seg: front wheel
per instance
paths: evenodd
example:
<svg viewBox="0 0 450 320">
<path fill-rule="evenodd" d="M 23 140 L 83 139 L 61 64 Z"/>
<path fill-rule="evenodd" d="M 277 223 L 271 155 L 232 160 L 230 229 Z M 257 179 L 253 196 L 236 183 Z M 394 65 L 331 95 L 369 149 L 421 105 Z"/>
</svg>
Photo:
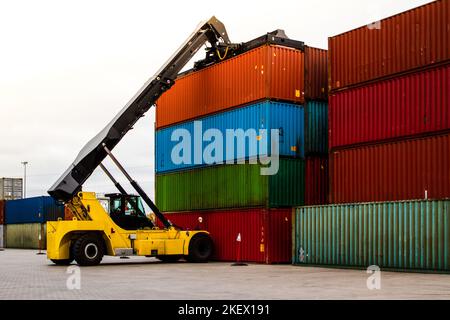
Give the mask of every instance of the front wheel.
<svg viewBox="0 0 450 320">
<path fill-rule="evenodd" d="M 92 266 L 100 264 L 104 254 L 104 250 L 103 241 L 97 235 L 93 234 L 86 234 L 76 240 L 73 246 L 73 255 L 77 263 L 81 266 Z"/>
<path fill-rule="evenodd" d="M 208 234 L 204 233 L 201 233 L 194 235 L 189 244 L 189 253 L 185 260 L 196 263 L 201 263 L 208 262 L 212 255 L 214 247 L 213 242 L 211 238 Z"/>
</svg>

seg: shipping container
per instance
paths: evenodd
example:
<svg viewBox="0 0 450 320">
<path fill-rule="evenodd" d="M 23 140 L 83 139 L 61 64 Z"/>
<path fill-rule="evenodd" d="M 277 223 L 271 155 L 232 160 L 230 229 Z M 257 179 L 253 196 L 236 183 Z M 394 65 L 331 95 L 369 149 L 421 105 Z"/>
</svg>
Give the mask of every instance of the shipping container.
<svg viewBox="0 0 450 320">
<path fill-rule="evenodd" d="M 46 223 L 23 223 L 21 224 L 10 224 L 5 226 L 6 233 L 5 242 L 5 248 L 31 249 L 37 249 L 46 250 Z"/>
<path fill-rule="evenodd" d="M 304 72 L 305 86 L 305 100 L 317 100 L 324 101 L 328 100 L 328 63 L 327 50 L 309 47 L 310 46 L 305 46 L 304 54 L 305 56 L 305 68 Z"/>
<path fill-rule="evenodd" d="M 329 118 L 330 130 L 329 134 L 330 148 L 350 145 L 414 135 L 430 132 L 450 129 L 450 64 L 436 68 L 370 84 L 366 86 L 351 89 L 330 95 Z"/>
<path fill-rule="evenodd" d="M 304 136 L 305 144 L 304 148 L 306 156 L 311 155 L 324 154 L 328 154 L 328 103 L 320 101 L 307 101 L 304 106 L 305 106 L 305 132 Z"/>
<path fill-rule="evenodd" d="M 4 200 L 0 200 L 0 225 L 1 225 L 5 223 L 4 212 L 5 202 Z"/>
<path fill-rule="evenodd" d="M 390 268 L 441 271 L 450 271 L 450 201 L 416 201 L 394 202 L 363 203 L 296 208 L 293 219 L 293 264 L 333 265 L 356 267 L 367 267 L 373 265 L 383 268 Z"/>
<path fill-rule="evenodd" d="M 5 229 L 4 225 L 0 225 L 0 249 L 4 248 L 5 241 L 4 240 L 5 233 Z"/>
<path fill-rule="evenodd" d="M 270 209 L 252 208 L 250 209 L 215 210 L 209 211 L 187 212 L 166 214 L 167 218 L 178 226 L 191 230 L 206 230 L 210 233 L 215 245 L 215 250 L 213 259 L 219 261 L 237 261 L 237 255 L 238 243 L 236 240 L 239 234 L 241 235 L 241 260 L 247 262 L 270 263 L 291 263 L 292 241 L 292 224 L 291 220 L 292 216 L 292 208 L 280 209 Z"/>
<path fill-rule="evenodd" d="M 48 221 L 57 221 L 59 218 L 64 219 L 64 206 L 58 203 L 52 198 L 48 196 L 40 196 L 24 199 L 7 201 L 5 207 L 5 223 L 8 224 L 37 223 L 42 223 Z"/>
<path fill-rule="evenodd" d="M 446 0 L 441 0 L 392 16 L 370 25 L 361 27 L 339 35 L 329 38 L 329 90 L 342 89 L 373 80 L 447 61 L 450 57 L 450 2 Z"/>
<path fill-rule="evenodd" d="M 446 134 L 433 136 L 416 139 L 403 140 L 395 142 L 332 151 L 330 157 L 330 203 L 343 203 L 402 200 L 415 199 L 440 199 L 450 197 L 450 135 Z"/>
<path fill-rule="evenodd" d="M 327 204 L 328 198 L 329 179 L 328 178 L 328 156 L 323 156 L 319 157 L 307 157 L 305 160 L 305 205 L 322 205 Z"/>
<path fill-rule="evenodd" d="M 316 89 L 315 85 L 321 83 L 320 77 L 314 74 L 315 70 L 326 70 L 326 67 L 314 67 L 323 63 L 323 52 L 318 49 L 310 48 L 310 53 L 317 49 L 321 53 L 307 55 L 315 60 L 310 63 L 314 71 L 309 72 L 313 80 L 308 82 L 313 92 L 321 92 L 320 96 L 316 97 L 305 91 L 305 57 L 303 51 L 296 49 L 280 46 L 266 45 L 254 49 L 196 72 L 180 76 L 175 82 L 174 86 L 160 97 L 157 102 L 156 117 L 156 128 L 158 129 L 232 108 L 261 100 L 270 99 L 296 103 L 302 103 L 307 99 L 318 99 L 326 97 L 322 92 L 324 88 Z"/>
<path fill-rule="evenodd" d="M 267 167 L 260 164 L 249 164 L 221 165 L 172 173 L 156 175 L 156 204 L 162 212 L 187 211 L 202 209 L 234 208 L 249 207 L 290 207 L 304 204 L 304 160 L 298 159 L 279 159 L 277 166 L 275 159 L 271 164 L 273 170 L 279 168 L 276 175 L 262 175 L 262 168 Z"/>
<path fill-rule="evenodd" d="M 0 200 L 8 200 L 21 199 L 23 196 L 23 191 L 22 178 L 1 178 L 0 181 Z"/>
<path fill-rule="evenodd" d="M 226 162 L 257 157 L 265 157 L 271 154 L 271 145 L 272 137 L 271 130 L 279 129 L 279 152 L 281 156 L 304 157 L 304 108 L 293 104 L 266 101 L 240 108 L 162 129 L 156 132 L 155 154 L 156 160 L 156 172 L 161 173 L 215 164 L 222 164 Z M 179 149 L 180 145 L 184 146 L 183 150 Z M 214 146 L 214 155 L 213 153 L 212 146 Z M 179 164 L 182 159 L 184 163 Z M 209 148 L 211 152 L 207 152 Z"/>
</svg>

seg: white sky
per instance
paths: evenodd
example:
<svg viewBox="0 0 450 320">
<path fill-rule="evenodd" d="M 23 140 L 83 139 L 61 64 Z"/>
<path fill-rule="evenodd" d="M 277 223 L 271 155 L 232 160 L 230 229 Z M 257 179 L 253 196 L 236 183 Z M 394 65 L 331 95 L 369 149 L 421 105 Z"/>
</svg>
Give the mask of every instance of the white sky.
<svg viewBox="0 0 450 320">
<path fill-rule="evenodd" d="M 27 196 L 42 195 L 65 170 L 88 140 L 104 127 L 143 84 L 170 56 L 201 21 L 215 14 L 226 26 L 232 42 L 244 42 L 279 28 L 284 29 L 290 38 L 303 41 L 308 45 L 326 48 L 328 37 L 429 2 L 429 0 L 337 0 L 219 1 L 81 1 L 46 1 L 0 0 L 0 177 L 21 177 L 23 170 L 21 161 L 29 161 Z M 154 108 L 135 127 L 114 150 L 117 157 L 149 194 L 153 198 L 154 170 Z M 84 186 L 85 191 L 107 192 L 116 191 L 104 174 L 97 170 Z M 121 182 L 125 181 L 110 162 L 105 163 Z"/>
</svg>

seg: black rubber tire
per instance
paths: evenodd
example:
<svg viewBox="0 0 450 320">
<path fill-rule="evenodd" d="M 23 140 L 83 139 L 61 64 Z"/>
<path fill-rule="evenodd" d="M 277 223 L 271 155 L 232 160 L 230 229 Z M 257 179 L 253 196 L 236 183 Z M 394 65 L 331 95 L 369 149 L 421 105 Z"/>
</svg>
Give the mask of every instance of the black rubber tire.
<svg viewBox="0 0 450 320">
<path fill-rule="evenodd" d="M 178 261 L 182 258 L 182 255 L 162 255 L 160 256 L 156 256 L 157 259 L 165 263 L 174 263 Z"/>
<path fill-rule="evenodd" d="M 209 235 L 205 233 L 201 233 L 194 235 L 189 244 L 189 253 L 186 259 L 188 262 L 199 263 L 204 263 L 209 261 L 213 253 L 214 247 L 213 241 Z"/>
<path fill-rule="evenodd" d="M 59 266 L 67 266 L 71 264 L 74 260 L 73 258 L 69 259 L 62 259 L 58 260 L 52 259 L 50 260 L 55 264 Z"/>
<path fill-rule="evenodd" d="M 83 266 L 94 266 L 100 264 L 104 254 L 104 244 L 102 239 L 98 236 L 94 234 L 85 234 L 76 240 L 73 245 L 72 250 L 73 256 L 78 265 Z"/>
</svg>

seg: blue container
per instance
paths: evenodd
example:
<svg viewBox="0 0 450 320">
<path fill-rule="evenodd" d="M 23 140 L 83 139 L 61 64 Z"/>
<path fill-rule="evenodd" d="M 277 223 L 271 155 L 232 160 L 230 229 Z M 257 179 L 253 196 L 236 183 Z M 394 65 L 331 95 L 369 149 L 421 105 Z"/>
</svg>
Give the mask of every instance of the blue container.
<svg viewBox="0 0 450 320">
<path fill-rule="evenodd" d="M 10 200 L 5 203 L 5 223 L 8 224 L 37 223 L 43 223 L 47 221 L 55 221 L 59 218 L 64 219 L 64 206 L 58 203 L 52 198 L 48 196 L 37 197 L 15 200 Z"/>
<path fill-rule="evenodd" d="M 265 101 L 232 110 L 183 123 L 156 131 L 156 149 L 155 153 L 157 173 L 181 170 L 215 164 L 219 164 L 238 159 L 260 158 L 270 155 L 271 145 L 271 129 L 279 129 L 280 136 L 279 141 L 279 156 L 301 158 L 305 157 L 304 126 L 304 108 L 298 105 L 269 101 Z M 207 146 L 216 140 L 203 141 L 202 136 L 210 129 L 217 129 L 220 135 L 223 148 L 223 154 L 218 156 L 219 161 L 211 162 L 203 156 L 205 152 L 209 154 Z M 257 133 L 246 140 L 244 152 L 238 153 L 236 139 L 230 141 L 227 137 L 227 129 L 241 129 L 245 131 L 253 128 Z M 176 147 L 182 140 L 190 140 L 190 154 L 185 154 Z M 177 163 L 176 159 L 172 156 L 172 152 L 178 155 L 186 155 L 185 163 Z M 172 142 L 172 134 L 182 132 L 176 129 L 182 129 L 183 139 L 178 136 L 176 140 Z M 266 135 L 258 129 L 266 129 Z M 256 147 L 250 148 L 251 143 Z M 184 139 L 184 137 L 190 137 L 190 139 Z M 211 152 L 214 156 L 218 154 Z"/>
<path fill-rule="evenodd" d="M 305 152 L 307 155 L 322 154 L 328 154 L 328 103 L 320 101 L 307 101 L 305 105 Z"/>
</svg>

